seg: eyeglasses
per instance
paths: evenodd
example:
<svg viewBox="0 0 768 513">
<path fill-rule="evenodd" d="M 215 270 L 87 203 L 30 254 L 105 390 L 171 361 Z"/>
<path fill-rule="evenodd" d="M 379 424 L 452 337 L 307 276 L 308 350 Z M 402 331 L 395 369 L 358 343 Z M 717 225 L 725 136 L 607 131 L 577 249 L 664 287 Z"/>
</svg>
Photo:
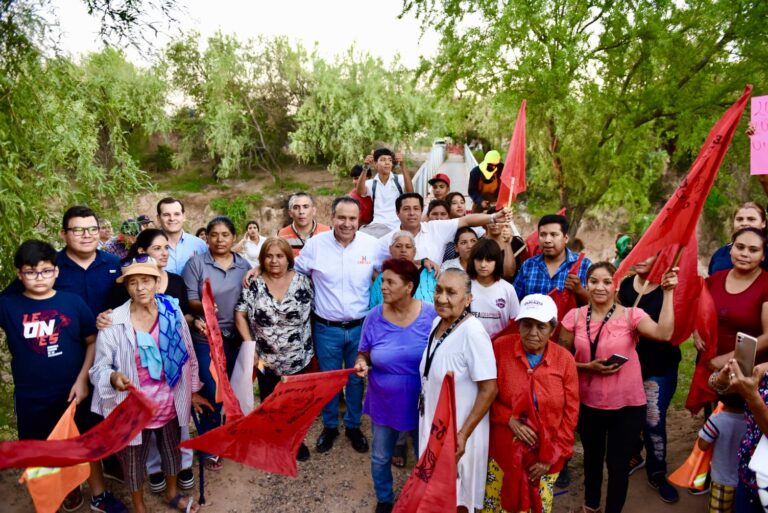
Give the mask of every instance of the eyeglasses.
<svg viewBox="0 0 768 513">
<path fill-rule="evenodd" d="M 21 274 L 28 280 L 37 280 L 41 278 L 48 279 L 54 276 L 55 272 L 55 268 L 47 268 L 40 271 L 23 271 Z"/>
<path fill-rule="evenodd" d="M 72 232 L 76 237 L 82 237 L 86 231 L 91 235 L 95 235 L 99 233 L 99 226 L 90 226 L 88 227 L 81 227 L 67 228 L 66 232 L 67 231 Z"/>
<path fill-rule="evenodd" d="M 121 262 L 121 267 L 124 268 L 134 264 L 148 263 L 157 264 L 157 261 L 152 257 L 147 254 L 140 254 L 135 257 L 123 259 Z"/>
</svg>

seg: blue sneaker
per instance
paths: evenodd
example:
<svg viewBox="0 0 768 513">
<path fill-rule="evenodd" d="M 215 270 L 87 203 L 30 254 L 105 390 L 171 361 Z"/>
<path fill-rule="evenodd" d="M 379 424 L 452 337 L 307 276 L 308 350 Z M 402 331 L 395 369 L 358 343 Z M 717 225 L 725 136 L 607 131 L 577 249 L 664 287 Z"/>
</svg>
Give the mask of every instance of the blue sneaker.
<svg viewBox="0 0 768 513">
<path fill-rule="evenodd" d="M 100 495 L 96 496 L 92 496 L 90 504 L 90 510 L 103 513 L 128 513 L 128 509 L 125 504 L 118 499 L 109 491 L 105 491 Z"/>
</svg>

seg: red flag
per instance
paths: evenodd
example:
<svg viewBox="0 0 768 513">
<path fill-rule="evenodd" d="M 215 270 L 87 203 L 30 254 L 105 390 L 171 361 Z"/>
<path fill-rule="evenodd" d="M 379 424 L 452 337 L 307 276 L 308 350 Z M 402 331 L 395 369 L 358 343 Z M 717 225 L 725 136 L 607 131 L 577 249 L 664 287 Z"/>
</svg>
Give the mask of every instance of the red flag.
<svg viewBox="0 0 768 513">
<path fill-rule="evenodd" d="M 716 308 L 708 288 L 701 278 L 697 278 L 700 282 L 700 296 L 697 302 L 696 331 L 705 343 L 705 351 L 701 353 L 696 365 L 685 407 L 695 415 L 705 404 L 715 401 L 717 397 L 713 390 L 708 385 L 708 380 L 712 372 L 708 367 L 710 360 L 717 355 L 718 335 L 718 324 Z"/>
<path fill-rule="evenodd" d="M 20 478 L 20 482 L 26 482 L 28 490 L 35 506 L 37 513 L 56 513 L 69 492 L 76 488 L 90 476 L 90 464 L 82 463 L 74 466 L 61 468 L 39 467 L 33 467 L 27 468 Z M 64 440 L 78 437 L 80 433 L 75 423 L 76 401 L 72 401 L 50 434 L 47 440 Z"/>
<path fill-rule="evenodd" d="M 344 387 L 353 369 L 342 370 L 283 377 L 281 381 L 264 402 L 248 415 L 195 438 L 182 442 L 180 446 L 207 452 L 266 471 L 295 477 L 297 473 L 296 454 L 312 423 L 326 403 Z"/>
<path fill-rule="evenodd" d="M 535 256 L 541 253 L 539 246 L 539 239 L 538 228 L 526 239 L 526 244 L 528 253 L 531 257 Z M 566 216 L 566 208 L 561 208 L 557 215 Z"/>
<path fill-rule="evenodd" d="M 678 248 L 691 244 L 699 218 L 707 196 L 712 186 L 721 163 L 727 151 L 741 116 L 753 87 L 748 85 L 740 99 L 729 108 L 711 130 L 688 174 L 640 240 L 621 264 L 615 276 L 617 284 L 634 264 L 645 260 L 665 250 L 656 260 L 649 279 L 652 283 L 660 283 L 662 275 L 670 266 Z"/>
<path fill-rule="evenodd" d="M 448 373 L 444 378 L 431 429 L 427 446 L 406 483 L 394 508 L 392 513 L 442 513 L 456 510 L 457 499 L 456 490 L 457 469 L 456 460 L 456 440 L 455 395 L 454 381 L 452 373 Z"/>
<path fill-rule="evenodd" d="M 84 434 L 77 437 L 64 440 L 27 440 L 0 442 L 0 468 L 51 467 L 67 467 L 90 461 L 97 461 L 117 452 L 127 446 L 149 423 L 154 415 L 155 405 L 139 391 L 129 385 L 130 394 L 106 419 Z"/>
<path fill-rule="evenodd" d="M 498 207 L 503 207 L 515 200 L 518 195 L 526 190 L 526 180 L 525 171 L 526 161 L 525 157 L 526 145 L 526 100 L 523 100 L 521 104 L 505 161 L 503 171 L 500 177 L 500 182 L 499 192 L 496 203 Z"/>
<path fill-rule="evenodd" d="M 217 402 L 220 396 L 223 400 L 223 409 L 226 423 L 232 422 L 243 417 L 242 409 L 231 385 L 227 374 L 226 357 L 223 346 L 223 340 L 216 314 L 216 308 L 210 283 L 210 279 L 206 278 L 203 285 L 202 301 L 208 335 L 211 358 L 211 371 L 217 385 L 216 394 Z"/>
</svg>

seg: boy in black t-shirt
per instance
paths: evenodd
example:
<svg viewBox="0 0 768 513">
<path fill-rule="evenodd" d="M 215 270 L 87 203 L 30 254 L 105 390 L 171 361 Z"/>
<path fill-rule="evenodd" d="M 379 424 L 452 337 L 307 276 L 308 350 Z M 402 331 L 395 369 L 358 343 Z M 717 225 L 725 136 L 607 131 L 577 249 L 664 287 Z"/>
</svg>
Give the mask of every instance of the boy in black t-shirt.
<svg viewBox="0 0 768 513">
<path fill-rule="evenodd" d="M 91 311 L 82 298 L 74 294 L 54 290 L 53 286 L 58 274 L 55 249 L 44 241 L 30 240 L 21 244 L 13 258 L 18 277 L 24 288 L 24 292 L 0 296 L 0 326 L 5 332 L 12 360 L 11 365 L 14 384 L 14 402 L 19 438 L 45 440 L 73 399 L 78 404 L 75 421 L 82 434 L 102 419 L 90 411 L 90 389 L 88 371 L 94 362 L 96 333 L 95 320 Z M 94 496 L 91 509 L 108 513 L 127 511 L 126 507 L 105 490 L 99 462 L 92 462 L 91 466 L 99 465 L 97 473 L 92 467 L 89 486 Z M 83 503 L 79 488 L 70 493 L 64 503 L 64 511 L 73 511 Z"/>
</svg>

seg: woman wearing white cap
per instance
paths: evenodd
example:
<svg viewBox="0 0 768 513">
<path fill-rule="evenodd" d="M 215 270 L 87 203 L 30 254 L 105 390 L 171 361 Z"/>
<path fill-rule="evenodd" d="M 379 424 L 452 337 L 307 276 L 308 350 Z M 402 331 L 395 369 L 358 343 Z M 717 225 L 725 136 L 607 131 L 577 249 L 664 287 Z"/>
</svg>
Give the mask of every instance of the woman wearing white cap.
<svg viewBox="0 0 768 513">
<path fill-rule="evenodd" d="M 492 343 L 496 360 L 499 392 L 491 408 L 491 419 L 488 476 L 483 513 L 525 512 L 538 509 L 533 504 L 541 500 L 543 513 L 552 511 L 553 485 L 563 464 L 572 454 L 579 408 L 578 379 L 574 358 L 567 350 L 549 340 L 557 325 L 557 307 L 549 295 L 533 294 L 523 298 L 516 319 L 520 334 L 502 335 Z"/>
<path fill-rule="evenodd" d="M 153 418 L 143 432 L 117 453 L 132 499 L 135 513 L 144 513 L 146 509 L 143 498 L 143 484 L 146 473 L 146 461 L 149 447 L 146 441 L 154 433 L 161 455 L 162 467 L 167 483 L 165 498 L 170 507 L 189 513 L 200 509 L 191 497 L 178 493 L 176 477 L 181 468 L 180 441 L 180 425 L 189 424 L 191 406 L 200 411 L 203 406 L 212 406 L 196 393 L 202 387 L 198 378 L 198 365 L 187 324 L 175 298 L 156 293 L 161 275 L 156 261 L 145 253 L 123 263 L 122 274 L 116 281 L 125 285 L 131 299 L 112 312 L 112 325 L 98 332 L 95 362 L 89 373 L 94 389 L 92 405 L 94 412 L 106 417 L 128 396 L 127 387 L 132 384 L 155 402 L 157 407 Z"/>
</svg>

